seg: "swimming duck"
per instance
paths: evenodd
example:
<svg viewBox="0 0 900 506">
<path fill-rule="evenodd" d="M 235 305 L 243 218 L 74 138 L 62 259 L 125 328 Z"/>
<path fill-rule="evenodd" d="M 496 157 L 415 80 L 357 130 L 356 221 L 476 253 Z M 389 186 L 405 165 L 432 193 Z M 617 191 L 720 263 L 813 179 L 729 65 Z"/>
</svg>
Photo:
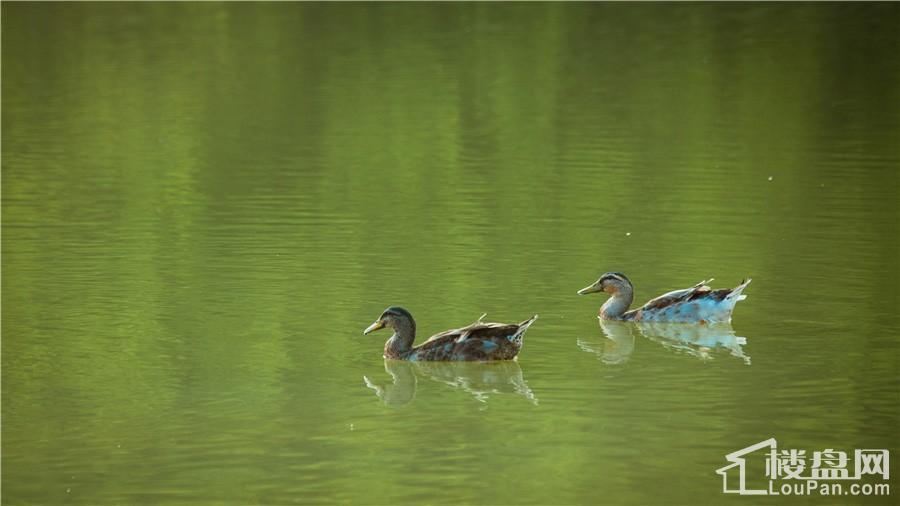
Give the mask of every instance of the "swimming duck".
<svg viewBox="0 0 900 506">
<path fill-rule="evenodd" d="M 733 309 L 737 302 L 747 297 L 741 293 L 752 280 L 748 279 L 733 289 L 724 289 L 712 290 L 707 285 L 712 279 L 701 282 L 690 288 L 670 292 L 651 300 L 638 309 L 627 311 L 633 300 L 633 285 L 624 274 L 617 272 L 610 272 L 602 275 L 595 283 L 578 291 L 579 295 L 602 291 L 612 296 L 601 306 L 599 314 L 600 320 L 619 320 L 641 322 L 660 322 L 707 323 L 730 322 Z"/>
<path fill-rule="evenodd" d="M 475 322 L 465 327 L 450 330 L 434 335 L 417 347 L 412 346 L 415 336 L 416 326 L 412 316 L 406 309 L 397 306 L 393 306 L 386 309 L 374 323 L 364 330 L 364 335 L 388 326 L 395 332 L 386 343 L 384 349 L 384 358 L 414 361 L 486 361 L 514 359 L 522 347 L 523 336 L 530 325 L 537 319 L 537 315 L 519 324 L 487 323 L 483 322 L 484 315 Z"/>
</svg>

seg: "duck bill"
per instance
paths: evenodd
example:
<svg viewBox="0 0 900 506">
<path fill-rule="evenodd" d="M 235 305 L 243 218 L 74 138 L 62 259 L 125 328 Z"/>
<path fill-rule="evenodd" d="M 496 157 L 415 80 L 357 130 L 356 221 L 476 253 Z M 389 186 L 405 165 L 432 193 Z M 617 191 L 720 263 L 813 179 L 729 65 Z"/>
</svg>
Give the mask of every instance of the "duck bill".
<svg viewBox="0 0 900 506">
<path fill-rule="evenodd" d="M 378 320 L 372 324 L 364 330 L 364 335 L 366 335 L 370 333 L 381 329 L 385 326 L 383 321 L 382 320 Z"/>
<path fill-rule="evenodd" d="M 594 284 L 591 285 L 582 289 L 577 292 L 578 295 L 582 295 L 601 291 L 601 290 L 598 285 Z"/>
</svg>

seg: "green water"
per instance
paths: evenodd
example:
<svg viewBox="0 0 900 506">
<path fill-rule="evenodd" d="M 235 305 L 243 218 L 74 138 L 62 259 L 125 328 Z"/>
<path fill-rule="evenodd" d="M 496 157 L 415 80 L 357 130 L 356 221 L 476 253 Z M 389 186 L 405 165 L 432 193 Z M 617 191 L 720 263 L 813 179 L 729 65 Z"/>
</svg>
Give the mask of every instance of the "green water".
<svg viewBox="0 0 900 506">
<path fill-rule="evenodd" d="M 722 493 L 723 455 L 773 436 L 786 449 L 888 448 L 900 459 L 900 334 L 898 330 L 898 175 L 900 171 L 900 9 L 897 4 L 624 5 L 620 4 L 2 4 L 2 493 L 6 504 L 274 504 L 293 503 L 646 504 L 755 503 Z M 385 307 L 397 304 L 416 315 L 421 337 L 475 320 L 520 321 L 538 312 L 518 361 L 504 364 L 404 364 L 381 359 L 386 333 L 361 334 Z M 574 295 L 607 270 L 623 271 L 635 282 L 638 301 L 712 277 L 719 288 L 753 278 L 729 328 L 711 329 L 598 325 L 596 312 L 604 297 Z M 851 502 L 891 503 L 900 490 L 887 497 L 854 498 Z"/>
</svg>

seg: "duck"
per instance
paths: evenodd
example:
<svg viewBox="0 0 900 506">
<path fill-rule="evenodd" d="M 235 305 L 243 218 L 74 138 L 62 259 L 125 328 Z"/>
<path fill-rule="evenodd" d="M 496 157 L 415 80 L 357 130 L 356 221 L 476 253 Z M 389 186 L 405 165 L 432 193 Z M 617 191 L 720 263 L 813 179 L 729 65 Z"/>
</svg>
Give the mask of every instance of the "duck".
<svg viewBox="0 0 900 506">
<path fill-rule="evenodd" d="M 364 330 L 364 336 L 383 328 L 391 328 L 394 333 L 387 341 L 384 348 L 384 358 L 411 361 L 494 361 L 515 359 L 522 348 L 524 334 L 537 318 L 537 314 L 519 324 L 489 323 L 482 321 L 486 314 L 470 325 L 456 329 L 448 330 L 434 335 L 418 346 L 413 346 L 416 334 L 416 324 L 410 312 L 400 306 L 391 306 L 384 310 L 377 320 Z"/>
<path fill-rule="evenodd" d="M 579 295 L 600 292 L 604 292 L 612 296 L 601 306 L 598 317 L 602 320 L 613 320 L 643 322 L 670 322 L 708 324 L 713 323 L 730 323 L 735 304 L 747 297 L 741 293 L 753 279 L 747 279 L 734 288 L 713 290 L 707 285 L 712 279 L 703 281 L 689 288 L 672 291 L 650 300 L 638 309 L 628 310 L 634 298 L 634 287 L 630 280 L 621 272 L 606 272 L 594 283 L 578 291 Z"/>
</svg>

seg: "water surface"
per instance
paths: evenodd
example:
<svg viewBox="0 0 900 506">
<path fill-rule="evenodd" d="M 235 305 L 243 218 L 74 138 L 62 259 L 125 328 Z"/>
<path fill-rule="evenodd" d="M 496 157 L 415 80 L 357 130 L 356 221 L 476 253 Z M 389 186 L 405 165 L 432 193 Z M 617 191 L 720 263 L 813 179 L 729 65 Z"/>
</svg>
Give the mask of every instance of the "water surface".
<svg viewBox="0 0 900 506">
<path fill-rule="evenodd" d="M 725 454 L 772 436 L 789 449 L 889 448 L 899 455 L 900 385 L 898 378 L 898 170 L 900 166 L 900 10 L 897 5 L 345 4 L 2 4 L 2 32 L 2 295 L 3 495 L 8 504 L 119 504 L 262 503 L 689 504 L 726 502 L 718 474 Z M 387 334 L 360 334 L 385 307 L 397 304 L 414 313 L 422 338 L 488 314 L 488 320 L 519 321 L 539 313 L 516 364 L 446 365 L 385 363 L 380 354 Z M 754 277 L 730 327 L 707 331 L 597 324 L 600 297 L 574 294 L 609 269 L 628 273 L 640 301 L 714 276 L 716 288 Z"/>
</svg>

